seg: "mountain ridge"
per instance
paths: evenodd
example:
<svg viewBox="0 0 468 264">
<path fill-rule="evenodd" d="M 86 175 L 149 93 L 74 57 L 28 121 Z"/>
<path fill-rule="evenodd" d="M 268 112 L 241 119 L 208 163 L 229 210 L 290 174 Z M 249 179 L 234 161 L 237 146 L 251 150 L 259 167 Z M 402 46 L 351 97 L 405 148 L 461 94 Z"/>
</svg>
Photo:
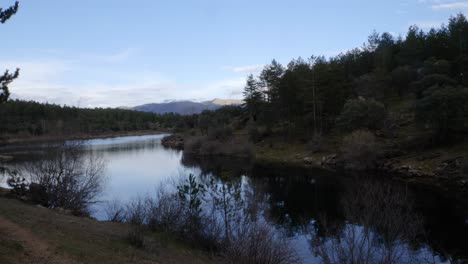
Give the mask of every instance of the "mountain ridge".
<svg viewBox="0 0 468 264">
<path fill-rule="evenodd" d="M 223 99 L 215 98 L 215 99 L 207 101 L 198 102 L 187 100 L 176 101 L 159 103 L 153 103 L 145 104 L 133 107 L 131 109 L 139 111 L 156 113 L 160 114 L 169 113 L 175 113 L 183 115 L 198 114 L 205 110 L 215 110 L 219 108 L 224 106 L 235 105 L 239 105 L 243 104 L 243 100 L 231 99 Z"/>
</svg>

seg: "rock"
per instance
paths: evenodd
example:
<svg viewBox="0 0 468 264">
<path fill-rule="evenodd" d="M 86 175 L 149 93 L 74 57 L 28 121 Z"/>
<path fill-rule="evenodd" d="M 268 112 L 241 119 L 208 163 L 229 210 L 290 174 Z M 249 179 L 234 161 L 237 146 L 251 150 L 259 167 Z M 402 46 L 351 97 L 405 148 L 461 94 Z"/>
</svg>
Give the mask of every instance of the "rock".
<svg viewBox="0 0 468 264">
<path fill-rule="evenodd" d="M 321 166 L 332 167 L 336 167 L 337 163 L 337 154 L 333 154 L 326 156 L 322 157 L 321 164 Z"/>
<path fill-rule="evenodd" d="M 304 157 L 303 160 L 304 163 L 308 165 L 312 165 L 316 166 L 315 165 L 319 166 L 320 164 L 320 163 L 316 158 L 310 157 Z"/>
</svg>

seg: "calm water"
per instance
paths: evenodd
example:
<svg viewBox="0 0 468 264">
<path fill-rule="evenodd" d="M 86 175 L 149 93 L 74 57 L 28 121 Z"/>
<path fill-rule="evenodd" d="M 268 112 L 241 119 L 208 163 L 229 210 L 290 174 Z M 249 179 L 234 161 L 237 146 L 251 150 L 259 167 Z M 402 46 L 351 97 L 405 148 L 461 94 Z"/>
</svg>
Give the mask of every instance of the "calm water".
<svg viewBox="0 0 468 264">
<path fill-rule="evenodd" d="M 316 263 L 317 259 L 311 250 L 313 237 L 328 237 L 330 230 L 343 229 L 356 226 L 359 220 L 350 217 L 357 209 L 343 207 L 343 201 L 354 201 L 354 194 L 366 189 L 360 183 L 365 181 L 384 189 L 391 185 L 413 203 L 411 218 L 405 221 L 421 220 L 422 231 L 411 245 L 405 245 L 417 254 L 438 262 L 449 263 L 449 259 L 468 259 L 468 208 L 466 197 L 448 197 L 436 191 L 423 188 L 363 177 L 359 178 L 334 174 L 320 170 L 309 170 L 293 168 L 272 168 L 253 164 L 247 160 L 225 159 L 202 159 L 183 155 L 182 151 L 166 149 L 159 143 L 163 135 L 139 136 L 89 140 L 91 151 L 102 153 L 107 163 L 105 188 L 100 200 L 105 201 L 116 200 L 125 202 L 137 197 L 153 193 L 158 185 L 187 175 L 192 173 L 205 180 L 212 178 L 236 178 L 256 192 L 265 206 L 264 219 L 280 233 L 286 234 L 294 247 L 305 263 Z M 105 220 L 104 202 L 93 207 L 94 217 Z M 325 223 L 333 228 L 326 228 Z"/>
</svg>

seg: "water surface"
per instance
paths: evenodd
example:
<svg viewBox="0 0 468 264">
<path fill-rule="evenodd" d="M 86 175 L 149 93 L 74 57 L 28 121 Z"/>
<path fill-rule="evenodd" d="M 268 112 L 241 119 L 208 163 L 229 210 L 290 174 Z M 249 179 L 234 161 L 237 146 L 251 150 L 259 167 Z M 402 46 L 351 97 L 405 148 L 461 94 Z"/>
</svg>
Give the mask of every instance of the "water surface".
<svg viewBox="0 0 468 264">
<path fill-rule="evenodd" d="M 219 180 L 236 178 L 262 198 L 259 201 L 267 205 L 263 215 L 264 219 L 280 233 L 285 234 L 305 263 L 316 263 L 317 259 L 313 252 L 312 240 L 318 237 L 327 238 L 331 233 L 360 226 L 361 217 L 351 218 L 354 208 L 343 207 L 343 201 L 355 199 L 353 195 L 363 190 L 362 182 L 369 180 L 383 190 L 391 185 L 409 201 L 413 204 L 411 217 L 407 222 L 421 220 L 422 231 L 411 244 L 403 244 L 414 253 L 437 262 L 447 262 L 451 259 L 468 259 L 468 208 L 465 197 L 451 197 L 441 192 L 424 187 L 419 187 L 380 179 L 376 177 L 354 177 L 331 173 L 323 170 L 308 170 L 299 168 L 267 167 L 255 164 L 248 160 L 225 158 L 208 159 L 184 155 L 183 151 L 164 148 L 161 144 L 161 138 L 165 135 L 149 135 L 88 140 L 90 151 L 101 153 L 107 163 L 105 174 L 106 180 L 100 201 L 118 200 L 124 203 L 136 197 L 154 193 L 158 185 L 187 175 L 191 173 L 206 181 L 212 178 Z M 105 221 L 104 202 L 93 207 L 93 217 Z M 375 226 L 375 232 L 379 233 L 379 228 Z"/>
</svg>

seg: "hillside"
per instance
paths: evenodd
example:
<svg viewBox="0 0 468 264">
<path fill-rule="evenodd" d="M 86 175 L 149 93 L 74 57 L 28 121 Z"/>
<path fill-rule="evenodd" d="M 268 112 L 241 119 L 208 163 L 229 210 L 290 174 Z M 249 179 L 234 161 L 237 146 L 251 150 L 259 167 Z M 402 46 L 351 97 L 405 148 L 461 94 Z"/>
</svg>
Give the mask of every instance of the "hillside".
<svg viewBox="0 0 468 264">
<path fill-rule="evenodd" d="M 202 253 L 175 242 L 161 234 L 149 233 L 145 234 L 145 240 L 148 244 L 145 249 L 138 249 L 131 246 L 127 240 L 127 236 L 129 228 L 128 224 L 95 221 L 95 220 L 67 215 L 62 212 L 26 204 L 17 200 L 0 198 L 0 263 L 131 263 L 215 263 Z"/>
</svg>

